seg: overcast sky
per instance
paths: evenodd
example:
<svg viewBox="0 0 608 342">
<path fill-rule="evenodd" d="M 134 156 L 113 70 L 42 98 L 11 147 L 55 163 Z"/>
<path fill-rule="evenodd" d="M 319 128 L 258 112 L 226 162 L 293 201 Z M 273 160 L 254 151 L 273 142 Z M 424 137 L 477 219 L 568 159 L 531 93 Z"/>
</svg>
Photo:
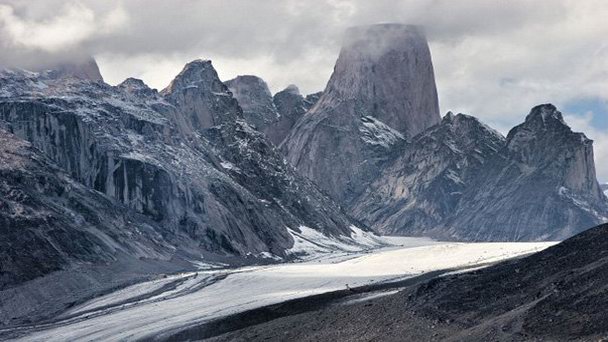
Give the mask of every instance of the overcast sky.
<svg viewBox="0 0 608 342">
<path fill-rule="evenodd" d="M 549 102 L 556 104 L 564 113 L 569 124 L 576 130 L 584 132 L 595 141 L 596 168 L 601 181 L 608 181 L 608 0 L 512 0 L 344 1 L 334 0 L 316 1 L 228 0 L 206 1 L 183 0 L 77 1 L 28 1 L 0 0 L 0 65 L 35 64 L 69 55 L 94 55 L 107 82 L 115 84 L 130 76 L 140 78 L 153 87 L 161 89 L 179 72 L 185 63 L 196 58 L 211 59 L 221 78 L 225 80 L 240 74 L 255 74 L 266 80 L 274 93 L 292 83 L 298 85 L 304 94 L 324 89 L 339 50 L 342 32 L 349 26 L 388 22 L 419 24 L 426 28 L 435 67 L 441 110 L 469 113 L 478 117 L 505 134 L 513 126 L 521 122 L 533 105 Z"/>
</svg>

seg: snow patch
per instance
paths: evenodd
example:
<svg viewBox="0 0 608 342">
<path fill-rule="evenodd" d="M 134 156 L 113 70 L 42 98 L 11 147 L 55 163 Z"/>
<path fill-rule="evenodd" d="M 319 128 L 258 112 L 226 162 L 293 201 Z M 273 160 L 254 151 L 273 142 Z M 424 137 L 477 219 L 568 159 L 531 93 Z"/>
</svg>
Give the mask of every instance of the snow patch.
<svg viewBox="0 0 608 342">
<path fill-rule="evenodd" d="M 391 146 L 404 139 L 403 135 L 399 132 L 375 118 L 370 116 L 365 116 L 361 118 L 361 124 L 359 125 L 359 129 L 363 141 L 368 144 L 381 146 L 385 148 L 390 148 Z"/>
</svg>

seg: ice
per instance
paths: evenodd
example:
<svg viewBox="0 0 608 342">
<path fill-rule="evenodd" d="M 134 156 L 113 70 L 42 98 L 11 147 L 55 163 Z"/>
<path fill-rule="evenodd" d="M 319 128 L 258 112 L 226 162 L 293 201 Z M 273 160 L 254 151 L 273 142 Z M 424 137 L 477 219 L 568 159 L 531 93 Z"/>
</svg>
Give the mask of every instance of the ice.
<svg viewBox="0 0 608 342">
<path fill-rule="evenodd" d="M 84 304 L 78 310 L 87 309 L 86 313 L 52 324 L 31 328 L 22 340 L 41 341 L 135 340 L 159 335 L 164 332 L 203 323 L 216 318 L 292 299 L 333 291 L 365 285 L 403 279 L 436 270 L 464 267 L 474 267 L 542 250 L 554 243 L 446 243 L 419 239 L 413 241 L 424 244 L 414 247 L 390 247 L 353 255 L 346 260 L 321 259 L 305 262 L 241 268 L 228 270 L 214 270 L 178 275 L 166 281 L 175 281 L 182 277 L 184 281 L 176 288 L 128 305 L 117 305 L 127 299 L 143 295 L 147 292 L 158 291 L 164 280 L 147 282 L 107 295 Z M 304 241 L 298 246 L 300 250 L 315 246 L 317 235 L 304 228 L 302 233 L 293 232 Z M 359 236 L 361 232 L 353 228 L 353 235 Z M 407 241 L 397 237 L 394 241 Z"/>
</svg>

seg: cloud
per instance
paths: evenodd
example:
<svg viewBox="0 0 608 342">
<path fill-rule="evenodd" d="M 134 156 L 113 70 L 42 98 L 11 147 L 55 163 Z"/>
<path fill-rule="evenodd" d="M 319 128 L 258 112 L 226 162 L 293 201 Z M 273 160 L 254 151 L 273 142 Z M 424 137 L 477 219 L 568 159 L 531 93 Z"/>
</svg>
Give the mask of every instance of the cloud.
<svg viewBox="0 0 608 342">
<path fill-rule="evenodd" d="M 118 6 L 103 14 L 96 13 L 94 10 L 79 3 L 58 4 L 56 10 L 49 12 L 57 14 L 36 20 L 25 17 L 19 14 L 13 6 L 0 4 L 0 35 L 3 52 L 0 56 L 0 64 L 11 66 L 15 65 L 29 67 L 49 63 L 49 59 L 58 60 L 70 58 L 74 54 L 80 56 L 85 55 L 85 45 L 90 42 L 123 29 L 128 21 L 128 15 L 122 7 Z"/>
<path fill-rule="evenodd" d="M 458 0 L 399 1 L 385 0 L 321 0 L 313 2 L 290 0 L 247 1 L 243 0 L 134 0 L 82 1 L 65 3 L 59 0 L 33 1 L 4 0 L 5 5 L 0 6 L 0 64 L 47 61 L 58 55 L 95 54 L 105 79 L 115 84 L 130 76 L 138 76 L 155 88 L 163 88 L 185 63 L 195 58 L 211 58 L 223 80 L 242 74 L 255 74 L 265 79 L 274 92 L 294 83 L 307 93 L 323 89 L 329 77 L 338 54 L 343 33 L 347 27 L 383 22 L 399 22 L 425 25 L 433 57 L 442 111 L 453 110 L 475 115 L 503 132 L 523 120 L 530 108 L 539 103 L 551 102 L 561 107 L 591 98 L 608 100 L 608 2 L 603 0 Z M 594 124 L 601 113 L 594 113 L 596 120 L 580 127 L 595 139 L 598 174 L 608 179 L 608 158 L 604 152 L 602 132 Z"/>
</svg>

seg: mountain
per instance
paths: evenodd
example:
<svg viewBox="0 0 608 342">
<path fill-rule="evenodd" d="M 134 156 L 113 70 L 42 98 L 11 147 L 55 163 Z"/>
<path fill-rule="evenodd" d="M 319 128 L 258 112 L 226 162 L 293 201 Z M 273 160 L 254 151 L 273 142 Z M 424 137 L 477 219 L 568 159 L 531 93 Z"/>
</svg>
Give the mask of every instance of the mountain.
<svg viewBox="0 0 608 342">
<path fill-rule="evenodd" d="M 243 114 L 245 121 L 249 123 L 258 130 L 263 132 L 265 128 L 277 120 L 279 115 L 275 107 L 271 93 L 265 81 L 256 76 L 248 75 L 243 75 L 224 82 L 235 98 L 243 110 Z"/>
<path fill-rule="evenodd" d="M 292 258 L 288 251 L 294 245 L 293 232 L 298 232 L 301 226 L 309 227 L 327 236 L 351 239 L 353 222 L 338 205 L 320 192 L 312 182 L 301 176 L 288 164 L 263 134 L 256 131 L 243 121 L 242 110 L 225 85 L 221 82 L 209 61 L 198 60 L 188 64 L 166 89 L 159 93 L 149 88 L 139 80 L 129 79 L 117 86 L 72 77 L 54 78 L 48 72 L 0 71 L 0 125 L 18 137 L 29 142 L 73 179 L 144 216 L 162 230 L 158 232 L 176 248 L 172 253 L 194 261 L 238 263 Z"/>
<path fill-rule="evenodd" d="M 314 181 L 335 199 L 346 205 L 360 194 L 382 168 L 388 154 L 407 139 L 440 121 L 437 96 L 430 53 L 425 37 L 418 27 L 395 24 L 382 24 L 352 28 L 348 30 L 331 78 L 316 105 L 307 112 L 295 125 L 281 146 L 287 158 L 301 173 Z"/>
<path fill-rule="evenodd" d="M 289 307 L 262 311 L 270 317 L 281 317 L 265 322 L 209 339 L 211 341 L 282 341 L 286 340 L 309 341 L 564 341 L 599 341 L 608 336 L 608 322 L 605 318 L 605 309 L 608 303 L 608 224 L 586 231 L 559 244 L 524 258 L 513 259 L 479 270 L 449 273 L 428 280 L 421 277 L 398 292 L 382 291 L 367 293 L 352 289 L 351 298 L 327 305 L 313 298 L 308 304 L 311 309 L 301 302 L 294 310 L 297 314 L 289 315 Z M 326 301 L 333 298 L 327 295 Z"/>
<path fill-rule="evenodd" d="M 600 186 L 606 197 L 607 196 L 608 198 L 608 183 L 604 183 L 606 184 L 601 184 Z"/>
<path fill-rule="evenodd" d="M 137 280 L 149 279 L 151 274 L 184 270 L 188 268 L 187 256 L 176 252 L 175 236 L 153 220 L 76 181 L 31 144 L 0 128 L 0 325 L 35 321 L 63 310 L 72 303 L 106 292 L 118 286 L 128 285 Z"/>
<path fill-rule="evenodd" d="M 522 124 L 512 129 L 506 138 L 471 116 L 447 114 L 440 123 L 415 137 L 387 167 L 350 209 L 353 215 L 378 230 L 386 233 L 410 235 L 427 235 L 465 240 L 500 241 L 553 240 L 565 239 L 589 227 L 608 221 L 608 206 L 596 180 L 592 142 L 581 133 L 572 132 L 563 119 L 561 114 L 552 104 L 534 107 Z"/>
<path fill-rule="evenodd" d="M 278 147 L 284 139 L 289 133 L 295 124 L 318 100 L 322 93 L 320 92 L 308 95 L 305 97 L 301 95 L 299 90 L 296 85 L 291 85 L 283 90 L 275 94 L 273 98 L 273 102 L 279 114 L 277 120 L 263 130 L 270 140 Z"/>
</svg>

